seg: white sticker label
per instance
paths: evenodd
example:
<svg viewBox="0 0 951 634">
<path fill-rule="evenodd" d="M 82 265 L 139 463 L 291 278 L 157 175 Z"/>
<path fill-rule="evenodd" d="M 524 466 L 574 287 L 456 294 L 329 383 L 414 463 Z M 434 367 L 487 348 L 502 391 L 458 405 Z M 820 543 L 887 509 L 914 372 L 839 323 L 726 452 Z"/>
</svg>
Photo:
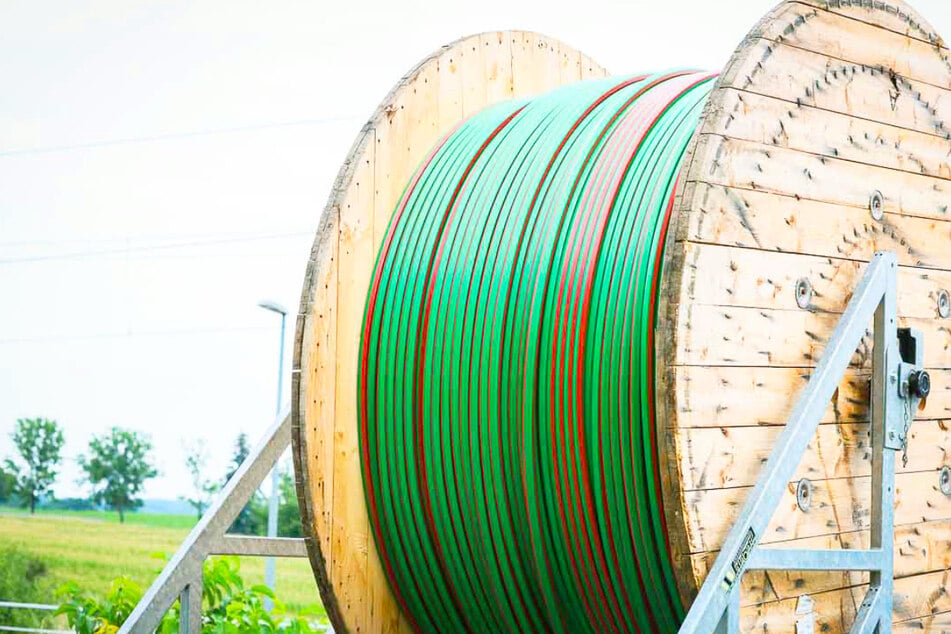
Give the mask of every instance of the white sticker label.
<svg viewBox="0 0 951 634">
<path fill-rule="evenodd" d="M 803 595 L 799 597 L 796 608 L 797 621 L 796 626 L 796 634 L 814 634 L 816 614 L 814 610 L 815 604 L 809 595 Z"/>
</svg>

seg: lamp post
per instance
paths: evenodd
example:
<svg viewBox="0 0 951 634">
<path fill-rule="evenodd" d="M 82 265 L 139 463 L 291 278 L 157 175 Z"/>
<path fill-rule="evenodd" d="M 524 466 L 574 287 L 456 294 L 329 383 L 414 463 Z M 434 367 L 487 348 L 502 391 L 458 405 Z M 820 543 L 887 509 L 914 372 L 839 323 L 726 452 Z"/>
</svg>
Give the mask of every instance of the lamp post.
<svg viewBox="0 0 951 634">
<path fill-rule="evenodd" d="M 261 301 L 257 306 L 281 315 L 280 345 L 277 388 L 276 415 L 280 415 L 283 386 L 283 375 L 285 331 L 287 311 L 282 305 L 272 301 Z M 271 491 L 269 501 L 267 535 L 272 538 L 277 536 L 279 492 L 279 478 L 278 467 L 276 463 L 271 472 Z M 276 563 L 274 557 L 268 557 L 266 561 L 265 578 L 265 585 L 273 591 L 275 590 L 276 580 Z M 273 604 L 269 599 L 265 598 L 266 607 L 269 611 Z"/>
</svg>

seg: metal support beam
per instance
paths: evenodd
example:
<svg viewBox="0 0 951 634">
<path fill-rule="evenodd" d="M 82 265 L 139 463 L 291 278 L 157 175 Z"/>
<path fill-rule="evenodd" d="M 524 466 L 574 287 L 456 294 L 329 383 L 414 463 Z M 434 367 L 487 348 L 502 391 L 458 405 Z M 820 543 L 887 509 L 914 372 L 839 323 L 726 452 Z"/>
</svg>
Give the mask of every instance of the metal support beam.
<svg viewBox="0 0 951 634">
<path fill-rule="evenodd" d="M 884 554 L 881 549 L 861 550 L 831 550 L 821 549 L 809 550 L 760 547 L 753 551 L 747 563 L 746 570 L 787 570 L 810 571 L 835 570 L 870 571 L 879 569 Z"/>
<path fill-rule="evenodd" d="M 179 630 L 180 634 L 187 634 L 201 631 L 201 608 L 203 585 L 202 575 L 200 573 L 180 592 L 180 611 Z"/>
<path fill-rule="evenodd" d="M 244 556 L 275 557 L 308 557 L 304 539 L 298 538 L 286 538 L 276 537 L 272 538 L 238 535 L 226 535 L 219 541 L 211 545 L 210 555 L 223 554 L 232 554 Z"/>
<path fill-rule="evenodd" d="M 119 630 L 119 634 L 151 634 L 159 625 L 163 616 L 177 599 L 181 601 L 180 631 L 184 634 L 199 634 L 201 630 L 202 576 L 202 564 L 207 556 L 213 554 L 227 554 L 293 557 L 306 556 L 303 539 L 276 539 L 227 535 L 226 532 L 290 443 L 290 416 L 286 410 L 281 412 L 269 430 L 241 465 L 148 590 Z"/>
<path fill-rule="evenodd" d="M 897 261 L 894 253 L 875 253 L 827 344 L 826 350 L 796 404 L 737 520 L 727 537 L 679 632 L 686 634 L 739 631 L 739 589 L 743 573 L 750 569 L 824 570 L 870 570 L 870 589 L 851 631 L 889 633 L 891 624 L 893 569 L 893 528 L 895 452 L 906 445 L 911 416 L 918 399 L 909 377 L 923 374 L 925 386 L 931 382 L 921 368 L 922 346 L 921 336 L 898 331 L 896 297 Z M 795 550 L 768 549 L 757 546 L 799 464 L 825 410 L 874 318 L 873 378 L 870 401 L 872 429 L 872 517 L 870 549 L 857 551 Z M 914 359 L 902 359 L 902 349 L 914 350 Z"/>
</svg>

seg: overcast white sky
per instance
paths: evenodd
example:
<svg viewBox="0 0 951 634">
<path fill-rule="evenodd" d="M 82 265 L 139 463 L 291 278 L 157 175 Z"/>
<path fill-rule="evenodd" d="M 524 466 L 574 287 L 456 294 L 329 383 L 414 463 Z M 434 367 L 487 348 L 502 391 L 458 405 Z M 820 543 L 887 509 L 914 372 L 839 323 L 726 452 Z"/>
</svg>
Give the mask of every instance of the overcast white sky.
<svg viewBox="0 0 951 634">
<path fill-rule="evenodd" d="M 483 0 L 476 2 L 331 1 L 67 1 L 0 0 L 0 375 L 0 458 L 12 451 L 9 434 L 17 417 L 47 416 L 65 427 L 67 463 L 55 491 L 61 496 L 81 494 L 75 460 L 93 434 L 118 424 L 151 434 L 161 475 L 147 486 L 146 496 L 174 498 L 188 485 L 180 451 L 184 439 L 206 442 L 215 472 L 222 472 L 237 432 L 260 435 L 273 418 L 279 319 L 255 306 L 261 298 L 275 298 L 296 313 L 309 245 L 331 182 L 357 130 L 392 84 L 430 50 L 462 35 L 505 27 L 541 31 L 582 49 L 616 73 L 684 66 L 720 69 L 743 35 L 774 2 L 770 0 L 578 2 Z M 943 34 L 951 34 L 951 8 L 946 0 L 919 0 L 915 5 Z"/>
</svg>

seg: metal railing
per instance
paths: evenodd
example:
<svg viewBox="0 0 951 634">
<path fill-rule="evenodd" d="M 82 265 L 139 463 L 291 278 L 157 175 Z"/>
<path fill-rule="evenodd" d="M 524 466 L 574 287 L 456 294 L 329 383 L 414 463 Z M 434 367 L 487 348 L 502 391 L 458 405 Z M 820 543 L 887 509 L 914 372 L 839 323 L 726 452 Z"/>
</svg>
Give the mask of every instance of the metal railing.
<svg viewBox="0 0 951 634">
<path fill-rule="evenodd" d="M 176 600 L 180 600 L 180 633 L 185 634 L 199 634 L 201 630 L 202 580 L 203 562 L 207 556 L 225 554 L 247 556 L 278 557 L 307 557 L 305 541 L 299 538 L 270 538 L 227 534 L 228 529 L 253 495 L 290 443 L 291 426 L 289 412 L 285 409 L 241 465 L 162 571 L 143 596 L 119 631 L 119 634 L 149 634 L 154 631 Z"/>
<path fill-rule="evenodd" d="M 29 610 L 54 611 L 58 609 L 59 605 L 34 603 L 26 603 L 0 600 L 0 609 L 18 609 Z M 25 627 L 0 624 L 0 632 L 15 632 L 39 634 L 74 634 L 72 630 L 65 630 Z"/>
<path fill-rule="evenodd" d="M 871 572 L 869 587 L 852 625 L 852 634 L 890 634 L 892 613 L 895 470 L 896 453 L 906 448 L 909 427 L 919 399 L 928 395 L 930 380 L 923 368 L 923 338 L 918 332 L 897 328 L 897 259 L 893 253 L 879 252 L 872 258 L 831 337 L 821 359 L 799 399 L 755 485 L 727 537 L 680 630 L 681 634 L 733 633 L 739 631 L 740 589 L 743 574 L 748 570 L 859 570 Z M 813 436 L 822 417 L 870 323 L 874 319 L 870 404 L 872 449 L 870 548 L 853 550 L 814 550 L 765 548 L 758 545 Z M 800 509 L 808 502 L 799 499 Z"/>
</svg>

